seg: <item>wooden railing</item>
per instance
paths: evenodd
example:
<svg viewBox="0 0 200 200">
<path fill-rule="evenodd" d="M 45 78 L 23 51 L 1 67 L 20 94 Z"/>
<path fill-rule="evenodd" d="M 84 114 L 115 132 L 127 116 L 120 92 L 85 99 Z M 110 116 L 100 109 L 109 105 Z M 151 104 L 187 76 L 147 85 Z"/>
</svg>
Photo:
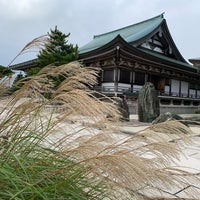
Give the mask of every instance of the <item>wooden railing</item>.
<svg viewBox="0 0 200 200">
<path fill-rule="evenodd" d="M 133 89 L 133 91 L 130 87 L 126 87 L 118 86 L 116 91 L 115 92 L 115 87 L 113 86 L 95 86 L 94 89 L 95 90 L 99 92 L 112 94 L 116 93 L 121 94 L 131 94 L 131 93 L 135 94 L 139 93 L 139 89 Z M 200 99 L 200 95 L 198 94 L 194 95 L 196 94 L 192 94 L 182 93 L 181 94 L 178 92 L 174 92 L 168 93 L 170 92 L 156 91 L 158 92 L 158 96 L 163 96 L 172 97 L 187 98 Z"/>
<path fill-rule="evenodd" d="M 95 85 L 94 90 L 101 92 L 108 93 L 112 93 L 116 92 L 120 94 L 130 93 L 133 92 L 131 93 L 139 92 L 139 90 L 134 90 L 132 91 L 130 87 L 118 86 L 116 91 L 115 92 L 115 87 L 113 86 L 96 86 Z"/>
<path fill-rule="evenodd" d="M 163 96 L 177 97 L 184 98 L 200 98 L 200 95 L 196 94 L 181 93 L 181 94 L 178 92 L 170 92 L 172 93 L 166 92 L 158 91 L 158 95 Z"/>
</svg>

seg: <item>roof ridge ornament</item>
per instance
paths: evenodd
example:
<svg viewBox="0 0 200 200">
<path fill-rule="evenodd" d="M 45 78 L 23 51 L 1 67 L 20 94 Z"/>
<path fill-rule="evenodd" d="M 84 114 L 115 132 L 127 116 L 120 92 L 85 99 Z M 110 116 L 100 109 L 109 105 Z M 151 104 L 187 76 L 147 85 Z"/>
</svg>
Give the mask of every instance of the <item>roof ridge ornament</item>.
<svg viewBox="0 0 200 200">
<path fill-rule="evenodd" d="M 165 12 L 162 12 L 160 16 L 163 18 L 164 18 L 164 16 Z"/>
</svg>

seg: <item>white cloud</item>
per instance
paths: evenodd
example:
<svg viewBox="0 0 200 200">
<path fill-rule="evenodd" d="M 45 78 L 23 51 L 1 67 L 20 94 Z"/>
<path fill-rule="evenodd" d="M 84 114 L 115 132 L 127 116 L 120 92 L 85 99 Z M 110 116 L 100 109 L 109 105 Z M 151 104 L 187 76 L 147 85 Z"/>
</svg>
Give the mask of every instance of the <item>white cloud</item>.
<svg viewBox="0 0 200 200">
<path fill-rule="evenodd" d="M 34 38 L 48 32 L 57 25 L 60 30 L 66 33 L 71 32 L 70 41 L 81 46 L 88 42 L 92 39 L 93 35 L 99 34 L 129 25 L 155 16 L 165 12 L 165 16 L 172 36 L 179 49 L 187 59 L 193 57 L 200 57 L 197 43 L 200 33 L 199 23 L 200 15 L 199 9 L 200 5 L 200 1 L 196 0 L 166 0 L 112 0 L 44 0 L 0 0 L 0 16 L 1 20 L 0 27 L 0 41 L 1 47 L 0 64 L 7 65 L 23 47 L 23 46 Z"/>
</svg>

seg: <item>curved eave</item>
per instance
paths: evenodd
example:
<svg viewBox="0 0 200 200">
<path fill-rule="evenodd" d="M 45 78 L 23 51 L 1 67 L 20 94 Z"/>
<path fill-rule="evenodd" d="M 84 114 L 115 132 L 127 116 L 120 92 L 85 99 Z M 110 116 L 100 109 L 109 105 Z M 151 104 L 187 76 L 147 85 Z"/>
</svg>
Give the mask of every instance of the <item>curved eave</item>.
<svg viewBox="0 0 200 200">
<path fill-rule="evenodd" d="M 184 62 L 188 64 L 188 63 L 181 54 L 178 49 L 172 37 L 168 28 L 166 20 L 164 20 L 162 25 L 162 29 L 165 36 L 171 47 L 173 52 L 174 52 L 175 55 L 178 60 Z"/>
<path fill-rule="evenodd" d="M 197 68 L 187 63 L 167 57 L 161 54 L 148 50 L 144 49 L 140 49 L 140 51 L 145 53 L 147 55 L 145 56 L 151 57 L 155 60 L 156 60 L 160 63 L 165 64 L 171 66 L 175 67 L 174 68 L 183 70 L 192 72 L 196 73 L 198 72 Z"/>
<path fill-rule="evenodd" d="M 82 53 L 79 54 L 79 59 L 89 59 L 93 57 L 93 58 L 96 57 L 100 57 L 102 55 L 108 54 L 106 53 L 114 50 L 115 51 L 117 46 L 122 47 L 128 44 L 120 35 L 117 35 L 115 38 L 108 43 L 100 47 L 95 49 L 88 52 Z"/>
<path fill-rule="evenodd" d="M 165 19 L 162 25 L 164 33 L 168 41 L 172 48 L 172 50 L 176 56 L 178 60 L 184 62 L 188 64 L 188 63 L 181 54 L 178 49 L 169 31 L 166 20 Z"/>
<path fill-rule="evenodd" d="M 130 43 L 136 47 L 140 45 L 148 40 L 157 33 L 161 29 L 163 33 L 165 38 L 172 49 L 173 52 L 176 58 L 176 59 L 180 61 L 188 64 L 188 63 L 181 54 L 178 49 L 172 37 L 168 28 L 167 23 L 165 19 L 163 19 L 161 23 L 151 32 L 143 37 L 133 42 Z"/>
<path fill-rule="evenodd" d="M 92 52 L 96 50 L 100 49 L 100 48 L 105 46 L 111 42 L 116 38 L 116 36 L 114 37 L 108 37 L 103 39 L 103 40 L 100 38 L 98 38 L 94 39 L 87 44 L 80 48 L 79 48 L 78 52 L 79 50 L 79 54 L 83 54 Z"/>
<path fill-rule="evenodd" d="M 125 52 L 125 53 L 130 60 L 135 60 L 133 61 L 140 60 L 150 64 L 164 65 L 170 68 L 174 68 L 177 70 L 181 70 L 190 72 L 195 73 L 197 73 L 197 69 L 191 65 L 188 64 L 181 61 L 170 58 L 155 52 L 153 52 L 146 50 L 139 49 L 133 46 L 127 42 L 119 35 L 107 44 L 99 48 L 89 52 L 81 54 L 79 54 L 79 59 L 81 59 L 85 61 L 90 60 L 105 59 L 109 57 L 115 56 L 117 46 L 120 47 L 121 51 Z"/>
<path fill-rule="evenodd" d="M 34 67 L 37 67 L 38 65 L 37 60 L 38 62 L 38 59 L 35 59 L 31 60 L 17 64 L 9 66 L 10 69 L 13 70 L 25 70 L 30 69 Z"/>
<path fill-rule="evenodd" d="M 182 70 L 190 72 L 195 73 L 197 74 L 198 72 L 197 68 L 187 63 L 168 57 L 162 54 L 160 54 L 156 52 L 145 49 L 141 49 L 134 47 L 131 45 L 127 43 L 126 48 L 123 50 L 129 53 L 130 59 L 132 54 L 133 56 L 133 58 L 137 56 L 137 58 L 140 58 L 144 60 L 148 63 L 148 62 L 151 63 L 151 62 L 156 63 L 160 65 L 162 65 L 162 64 L 168 67 L 169 68 L 174 68 L 177 70 Z"/>
</svg>

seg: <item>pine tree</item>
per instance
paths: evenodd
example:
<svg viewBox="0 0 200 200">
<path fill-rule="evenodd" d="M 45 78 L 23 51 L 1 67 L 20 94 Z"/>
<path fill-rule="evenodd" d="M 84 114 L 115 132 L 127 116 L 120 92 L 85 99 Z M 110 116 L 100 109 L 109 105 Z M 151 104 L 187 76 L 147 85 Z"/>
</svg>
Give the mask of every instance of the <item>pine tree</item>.
<svg viewBox="0 0 200 200">
<path fill-rule="evenodd" d="M 57 29 L 57 27 L 56 25 L 54 30 L 51 29 L 49 34 L 48 32 L 49 38 L 49 43 L 46 44 L 44 49 L 41 50 L 38 55 L 38 61 L 39 67 L 43 67 L 48 65 L 49 64 L 53 64 L 57 66 L 68 63 L 77 59 L 78 57 L 78 48 L 76 44 L 75 48 L 72 44 L 68 44 L 68 40 L 67 39 L 70 35 L 70 33 L 67 34 L 67 35 L 63 33 Z"/>
<path fill-rule="evenodd" d="M 7 76 L 13 73 L 11 69 L 7 67 L 5 67 L 1 65 L 0 66 L 0 78 L 4 76 Z"/>
</svg>

